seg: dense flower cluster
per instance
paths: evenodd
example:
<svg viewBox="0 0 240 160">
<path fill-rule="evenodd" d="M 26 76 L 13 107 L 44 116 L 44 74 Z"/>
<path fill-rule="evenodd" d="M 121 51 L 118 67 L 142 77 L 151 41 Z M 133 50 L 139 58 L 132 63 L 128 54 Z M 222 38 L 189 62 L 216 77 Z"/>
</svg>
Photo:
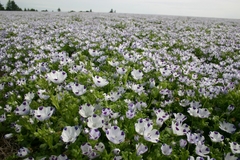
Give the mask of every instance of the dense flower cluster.
<svg viewBox="0 0 240 160">
<path fill-rule="evenodd" d="M 240 95 L 239 87 L 240 77 L 240 21 L 226 20 L 144 15 L 65 13 L 13 13 L 5 12 L 1 13 L 0 32 L 0 124 L 6 131 L 5 139 L 16 138 L 22 147 L 15 155 L 29 159 L 49 159 L 53 160 L 82 159 L 177 159 L 206 159 L 211 160 L 224 158 L 227 160 L 239 158 L 240 150 L 239 137 L 240 121 L 239 117 Z"/>
</svg>

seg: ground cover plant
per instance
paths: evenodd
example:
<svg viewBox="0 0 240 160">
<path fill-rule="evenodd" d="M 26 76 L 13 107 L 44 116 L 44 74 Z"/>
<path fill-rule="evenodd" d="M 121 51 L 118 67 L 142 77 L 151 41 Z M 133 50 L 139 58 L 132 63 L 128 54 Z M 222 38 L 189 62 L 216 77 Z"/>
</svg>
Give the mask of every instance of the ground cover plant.
<svg viewBox="0 0 240 160">
<path fill-rule="evenodd" d="M 240 84 L 240 20 L 235 20 L 145 15 L 82 13 L 42 13 L 0 12 L 0 68 L 1 72 L 0 83 L 0 131 L 6 140 L 14 141 L 14 146 L 19 147 L 17 152 L 12 151 L 3 158 L 8 159 L 65 160 L 94 159 L 135 160 L 142 159 L 152 160 L 156 159 L 207 160 L 237 160 L 240 155 Z"/>
</svg>

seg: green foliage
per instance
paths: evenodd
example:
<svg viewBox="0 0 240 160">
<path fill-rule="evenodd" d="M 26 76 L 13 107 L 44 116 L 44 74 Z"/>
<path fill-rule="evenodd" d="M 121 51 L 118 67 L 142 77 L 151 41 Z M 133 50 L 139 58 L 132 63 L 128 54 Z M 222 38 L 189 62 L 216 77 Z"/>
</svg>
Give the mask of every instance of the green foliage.
<svg viewBox="0 0 240 160">
<path fill-rule="evenodd" d="M 6 5 L 6 10 L 9 11 L 22 11 L 22 9 L 18 7 L 18 6 L 15 2 L 14 0 L 8 0 L 7 4 Z"/>
<path fill-rule="evenodd" d="M 0 11 L 3 10 L 5 10 L 4 6 L 0 3 Z"/>
</svg>

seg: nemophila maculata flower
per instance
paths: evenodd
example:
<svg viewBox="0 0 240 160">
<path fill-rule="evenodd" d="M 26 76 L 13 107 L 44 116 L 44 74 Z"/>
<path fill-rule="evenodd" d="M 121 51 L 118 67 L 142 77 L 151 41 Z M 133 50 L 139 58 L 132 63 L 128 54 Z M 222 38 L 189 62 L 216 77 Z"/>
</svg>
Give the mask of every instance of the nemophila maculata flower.
<svg viewBox="0 0 240 160">
<path fill-rule="evenodd" d="M 117 67 L 116 70 L 118 74 L 123 75 L 127 72 L 127 69 L 126 69 L 122 67 Z"/>
<path fill-rule="evenodd" d="M 80 96 L 84 94 L 85 92 L 86 94 L 87 89 L 86 91 L 86 86 L 82 85 L 78 83 L 72 83 L 71 86 L 72 91 L 76 96 Z"/>
<path fill-rule="evenodd" d="M 62 132 L 61 137 L 61 139 L 64 141 L 62 142 L 69 143 L 74 143 L 79 135 L 81 131 L 81 128 L 78 126 L 67 126 L 65 127 L 64 128 Z"/>
<path fill-rule="evenodd" d="M 101 135 L 100 131 L 97 129 L 90 129 L 89 134 L 89 138 L 93 140 L 97 140 Z"/>
<path fill-rule="evenodd" d="M 33 92 L 27 92 L 29 93 L 25 94 L 24 99 L 26 101 L 30 103 L 31 103 L 31 102 L 34 97 L 35 96 Z"/>
<path fill-rule="evenodd" d="M 11 133 L 7 133 L 9 134 L 5 134 L 4 137 L 5 139 L 9 139 L 13 137 L 13 134 Z"/>
<path fill-rule="evenodd" d="M 131 72 L 132 77 L 136 80 L 139 80 L 143 78 L 143 74 L 141 70 L 132 69 L 134 70 Z"/>
<path fill-rule="evenodd" d="M 126 112 L 126 116 L 129 120 L 130 119 L 134 118 L 135 114 L 136 114 L 134 110 L 129 110 Z"/>
<path fill-rule="evenodd" d="M 46 92 L 46 90 L 45 89 L 41 90 L 43 89 L 39 89 L 37 93 L 40 98 L 44 100 L 47 100 L 50 96 L 45 94 Z"/>
<path fill-rule="evenodd" d="M 143 154 L 148 151 L 148 147 L 147 146 L 142 144 L 143 143 L 139 143 L 137 144 L 136 145 L 136 149 L 137 155 L 139 155 Z"/>
<path fill-rule="evenodd" d="M 114 155 L 119 155 L 121 151 L 119 148 L 114 148 L 112 152 L 113 152 Z"/>
<path fill-rule="evenodd" d="M 102 79 L 104 78 L 97 76 L 93 76 L 95 77 L 92 77 L 94 84 L 98 87 L 102 87 L 106 86 L 109 82 L 105 79 Z"/>
<path fill-rule="evenodd" d="M 230 143 L 230 148 L 233 154 L 240 154 L 240 144 L 239 144 L 236 142 L 230 142 L 229 145 Z"/>
<path fill-rule="evenodd" d="M 187 145 L 187 141 L 185 139 L 181 139 L 179 142 L 180 147 L 183 148 Z"/>
<path fill-rule="evenodd" d="M 159 142 L 159 138 L 160 134 L 158 130 L 156 129 L 152 129 L 152 127 L 148 126 L 150 127 L 146 127 L 144 130 L 144 135 L 143 135 L 145 140 L 150 142 L 155 143 Z"/>
<path fill-rule="evenodd" d="M 98 51 L 91 49 L 88 50 L 88 51 L 91 56 L 95 57 L 96 56 L 100 56 L 102 53 Z"/>
<path fill-rule="evenodd" d="M 44 107 L 42 106 L 40 107 L 36 110 L 34 110 L 34 114 L 35 118 L 39 120 L 40 121 L 48 120 L 52 115 L 54 113 L 55 109 L 52 107 Z"/>
<path fill-rule="evenodd" d="M 11 106 L 7 104 L 6 106 L 5 104 L 4 110 L 9 113 L 12 111 L 12 106 Z"/>
<path fill-rule="evenodd" d="M 144 133 L 145 128 L 149 128 L 152 129 L 153 128 L 153 124 L 152 120 L 148 119 L 144 119 L 140 118 L 140 120 L 139 118 L 136 124 L 135 122 L 135 130 L 138 134 L 143 135 Z"/>
<path fill-rule="evenodd" d="M 87 126 L 90 128 L 95 129 L 103 127 L 104 121 L 103 117 L 99 116 L 95 114 L 93 114 L 93 115 L 87 118 Z"/>
<path fill-rule="evenodd" d="M 118 126 L 112 126 L 112 127 L 106 130 L 106 136 L 108 139 L 110 141 L 115 144 L 120 144 L 120 143 L 125 141 L 125 133 L 121 130 L 120 129 Z"/>
<path fill-rule="evenodd" d="M 236 130 L 236 128 L 233 124 L 223 121 L 224 122 L 220 122 L 220 124 L 219 128 L 224 131 L 228 133 L 229 133 L 233 134 Z"/>
<path fill-rule="evenodd" d="M 6 119 L 6 114 L 5 113 L 1 115 L 0 116 L 0 122 L 4 122 Z"/>
<path fill-rule="evenodd" d="M 187 135 L 187 141 L 192 144 L 196 144 L 201 141 L 205 139 L 201 139 L 201 135 L 200 135 L 196 133 L 193 133 L 189 132 L 185 134 Z"/>
<path fill-rule="evenodd" d="M 173 120 L 172 123 L 171 127 L 174 134 L 181 136 L 184 135 L 190 131 L 190 127 L 186 124 L 182 124 L 182 122 L 181 121 L 177 121 Z"/>
<path fill-rule="evenodd" d="M 95 111 L 95 107 L 94 107 L 90 104 L 86 104 L 88 103 L 84 104 L 80 106 L 79 107 L 79 113 L 82 117 L 86 118 L 92 116 L 93 115 Z"/>
<path fill-rule="evenodd" d="M 113 160 L 122 160 L 123 159 L 122 156 L 114 156 Z"/>
<path fill-rule="evenodd" d="M 172 147 L 166 144 L 163 144 L 161 147 L 162 154 L 165 154 L 163 155 L 169 156 L 172 152 Z"/>
<path fill-rule="evenodd" d="M 180 122 L 182 122 L 186 120 L 187 118 L 184 114 L 180 113 L 173 113 L 173 114 L 175 118 L 174 120 Z"/>
<path fill-rule="evenodd" d="M 4 84 L 2 82 L 0 85 L 0 90 L 3 90 L 4 88 Z"/>
<path fill-rule="evenodd" d="M 93 150 L 92 146 L 88 143 L 83 143 L 85 144 L 82 144 L 80 148 L 81 148 L 82 154 L 88 156 L 89 159 L 93 159 L 99 156 L 98 153 Z"/>
<path fill-rule="evenodd" d="M 205 157 L 207 157 L 207 153 L 208 155 L 210 153 L 210 149 L 205 145 L 201 142 L 198 142 L 195 149 L 195 153 L 200 156 Z"/>
<path fill-rule="evenodd" d="M 97 143 L 94 147 L 95 150 L 99 152 L 103 152 L 105 150 L 105 146 L 102 142 L 98 142 L 100 143 Z"/>
<path fill-rule="evenodd" d="M 25 115 L 29 114 L 30 110 L 30 107 L 27 101 L 24 101 L 21 105 L 16 108 L 15 111 L 14 111 L 16 115 Z"/>
<path fill-rule="evenodd" d="M 210 131 L 209 136 L 212 142 L 222 142 L 224 140 L 224 136 L 219 133 L 220 132 L 214 131 Z"/>
<path fill-rule="evenodd" d="M 224 158 L 224 160 L 239 160 L 239 157 L 237 157 L 232 153 L 227 153 Z"/>
<path fill-rule="evenodd" d="M 46 75 L 46 77 L 47 79 L 56 84 L 59 84 L 63 82 L 67 77 L 67 73 L 64 71 L 53 71 L 49 73 Z"/>
<path fill-rule="evenodd" d="M 18 158 L 19 157 L 23 157 L 27 156 L 30 152 L 28 148 L 24 147 L 23 147 L 19 149 L 17 153 Z"/>
</svg>

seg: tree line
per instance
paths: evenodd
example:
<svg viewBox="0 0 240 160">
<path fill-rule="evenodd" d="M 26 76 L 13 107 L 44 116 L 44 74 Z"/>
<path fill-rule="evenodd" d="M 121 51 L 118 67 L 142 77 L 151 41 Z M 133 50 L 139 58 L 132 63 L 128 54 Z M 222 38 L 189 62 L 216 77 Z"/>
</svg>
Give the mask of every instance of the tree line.
<svg viewBox="0 0 240 160">
<path fill-rule="evenodd" d="M 4 7 L 0 2 L 0 10 L 13 11 L 22 11 L 22 9 L 16 4 L 14 0 L 8 0 L 7 5 L 6 3 L 6 8 L 4 8 Z"/>
<path fill-rule="evenodd" d="M 8 0 L 7 5 L 6 3 L 6 7 L 3 6 L 3 3 L 2 5 L 0 1 L 0 11 L 5 11 L 3 10 L 10 11 L 22 11 L 22 9 L 16 4 L 14 0 Z M 24 11 L 38 11 L 34 9 L 33 8 L 29 9 L 27 9 L 25 8 Z"/>
</svg>

